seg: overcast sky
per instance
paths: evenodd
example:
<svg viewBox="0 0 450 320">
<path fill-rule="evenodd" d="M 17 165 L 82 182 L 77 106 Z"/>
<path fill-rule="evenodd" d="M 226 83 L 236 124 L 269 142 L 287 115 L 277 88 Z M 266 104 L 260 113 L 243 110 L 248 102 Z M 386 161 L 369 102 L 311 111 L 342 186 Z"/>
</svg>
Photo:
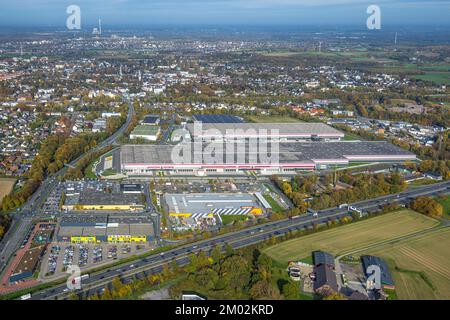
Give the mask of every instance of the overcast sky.
<svg viewBox="0 0 450 320">
<path fill-rule="evenodd" d="M 82 26 L 90 26 L 101 17 L 105 26 L 139 25 L 192 24 L 227 24 L 274 25 L 279 24 L 302 25 L 338 25 L 347 24 L 364 26 L 368 15 L 366 11 L 369 4 L 376 4 L 380 6 L 382 14 L 382 25 L 418 25 L 423 24 L 450 25 L 450 0 L 374 0 L 370 1 L 360 0 L 69 0 L 0 0 L 0 26 L 47 26 L 64 27 L 67 19 L 66 9 L 69 5 L 76 4 L 81 8 L 82 18 Z"/>
</svg>

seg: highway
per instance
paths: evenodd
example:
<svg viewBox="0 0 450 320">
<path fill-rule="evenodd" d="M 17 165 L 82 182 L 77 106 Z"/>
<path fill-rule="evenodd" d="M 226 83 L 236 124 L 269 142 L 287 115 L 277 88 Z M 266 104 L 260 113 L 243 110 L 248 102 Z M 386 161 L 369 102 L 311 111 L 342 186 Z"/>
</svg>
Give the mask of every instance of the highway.
<svg viewBox="0 0 450 320">
<path fill-rule="evenodd" d="M 119 276 L 126 281 L 135 275 L 142 277 L 152 272 L 160 272 L 163 265 L 175 260 L 180 265 L 188 263 L 188 256 L 199 251 L 207 251 L 216 245 L 230 244 L 235 249 L 258 243 L 271 238 L 281 236 L 292 231 L 304 229 L 318 223 L 324 223 L 333 218 L 339 218 L 350 215 L 347 208 L 330 208 L 318 212 L 318 217 L 307 215 L 292 219 L 288 219 L 266 223 L 242 230 L 222 235 L 175 248 L 162 253 L 156 254 L 117 266 L 92 274 L 83 283 L 83 288 L 80 292 L 91 294 L 98 292 L 115 277 Z M 384 204 L 391 203 L 406 204 L 413 198 L 421 196 L 433 196 L 450 193 L 450 180 L 405 191 L 399 194 L 390 195 L 358 202 L 351 205 L 364 209 L 370 212 L 379 210 Z M 33 294 L 32 299 L 36 300 L 47 299 L 61 299 L 66 297 L 69 293 L 64 283 Z"/>
<path fill-rule="evenodd" d="M 32 217 L 37 215 L 45 200 L 56 186 L 59 180 L 58 179 L 64 175 L 67 169 L 67 166 L 65 166 L 53 175 L 44 180 L 34 194 L 28 199 L 26 203 L 13 214 L 11 226 L 6 234 L 0 243 L 0 273 L 3 271 L 11 257 L 21 244 L 32 224 Z M 107 146 L 114 144 L 117 139 L 129 126 L 135 113 L 133 105 L 131 101 L 127 100 L 129 107 L 126 122 L 115 133 L 107 138 L 94 148 L 67 164 L 69 166 L 75 166 L 79 160 L 88 154 L 99 150 Z"/>
</svg>

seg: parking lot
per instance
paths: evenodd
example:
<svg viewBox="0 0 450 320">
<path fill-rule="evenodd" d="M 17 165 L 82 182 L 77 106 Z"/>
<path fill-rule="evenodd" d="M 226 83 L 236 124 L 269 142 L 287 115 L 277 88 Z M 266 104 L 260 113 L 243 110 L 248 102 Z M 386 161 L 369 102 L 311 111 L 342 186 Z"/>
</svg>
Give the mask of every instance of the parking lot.
<svg viewBox="0 0 450 320">
<path fill-rule="evenodd" d="M 64 190 L 64 183 L 60 182 L 59 182 L 57 186 L 53 189 L 42 206 L 42 212 L 48 214 L 55 214 L 60 213 L 61 208 L 59 207 L 61 206 L 62 194 Z"/>
<path fill-rule="evenodd" d="M 73 244 L 65 242 L 51 243 L 44 257 L 41 269 L 41 274 L 43 278 L 51 278 L 60 276 L 64 274 L 70 265 L 78 265 L 82 270 L 102 265 L 112 261 L 129 257 L 133 255 L 141 254 L 154 248 L 154 245 L 150 243 L 132 244 L 110 244 L 106 243 L 96 244 Z"/>
</svg>

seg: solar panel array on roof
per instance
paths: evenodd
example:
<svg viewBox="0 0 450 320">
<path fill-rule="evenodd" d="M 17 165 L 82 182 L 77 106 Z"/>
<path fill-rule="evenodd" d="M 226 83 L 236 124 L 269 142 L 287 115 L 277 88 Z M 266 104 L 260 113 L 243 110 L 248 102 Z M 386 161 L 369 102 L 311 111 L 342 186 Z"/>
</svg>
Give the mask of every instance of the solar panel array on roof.
<svg viewBox="0 0 450 320">
<path fill-rule="evenodd" d="M 394 286 L 394 282 L 389 270 L 389 269 L 385 261 L 380 258 L 379 257 L 366 255 L 367 256 L 361 256 L 362 264 L 363 264 L 364 272 L 365 273 L 367 277 L 371 275 L 366 273 L 367 269 L 370 265 L 375 265 L 379 267 L 381 271 L 381 281 L 383 285 L 392 286 Z"/>
<path fill-rule="evenodd" d="M 224 115 L 220 114 L 216 115 L 212 114 L 197 114 L 199 115 L 194 115 L 193 117 L 195 121 L 199 121 L 203 123 L 243 123 L 244 121 L 240 118 L 236 116 L 230 115 Z"/>
<path fill-rule="evenodd" d="M 315 266 L 322 265 L 327 265 L 333 268 L 335 267 L 334 256 L 326 252 L 320 251 L 314 251 L 313 254 L 313 258 L 314 264 Z"/>
<path fill-rule="evenodd" d="M 143 120 L 142 123 L 145 124 L 155 124 L 155 125 L 159 123 L 159 121 L 160 117 L 156 115 L 146 115 Z"/>
<path fill-rule="evenodd" d="M 415 159 L 415 155 L 389 143 L 384 141 L 364 141 L 360 142 L 344 141 L 339 142 L 291 143 L 279 143 L 279 163 L 284 164 L 295 162 L 309 162 L 313 161 L 319 163 L 324 161 L 328 161 L 332 163 L 338 161 L 390 161 Z M 120 157 L 122 165 L 145 164 L 168 164 L 172 163 L 172 153 L 175 146 L 167 145 L 122 145 Z M 245 142 L 244 147 L 240 147 L 243 143 L 235 143 L 234 155 L 230 155 L 224 151 L 222 157 L 215 157 L 216 163 L 230 164 L 235 163 L 253 163 L 252 159 L 256 159 L 258 163 L 264 163 L 268 157 L 267 152 L 265 154 L 254 148 L 250 148 L 251 144 Z M 206 160 L 202 157 L 196 157 L 195 154 L 202 154 L 205 149 L 199 150 L 189 143 L 178 145 L 179 150 L 184 150 L 191 153 L 190 159 L 202 159 L 205 164 L 212 164 L 211 160 Z M 218 150 L 227 150 L 226 141 L 221 144 L 217 143 L 208 145 L 218 147 Z M 203 148 L 206 148 L 206 143 Z"/>
</svg>

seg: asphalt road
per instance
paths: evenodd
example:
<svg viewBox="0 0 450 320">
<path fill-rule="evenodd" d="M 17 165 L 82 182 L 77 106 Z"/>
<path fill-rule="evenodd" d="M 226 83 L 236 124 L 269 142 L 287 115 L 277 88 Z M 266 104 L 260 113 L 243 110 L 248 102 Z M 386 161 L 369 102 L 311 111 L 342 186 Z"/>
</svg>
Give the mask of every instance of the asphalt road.
<svg viewBox="0 0 450 320">
<path fill-rule="evenodd" d="M 138 278 L 153 272 L 161 271 L 162 265 L 175 261 L 180 265 L 186 264 L 191 253 L 209 250 L 216 245 L 230 244 L 235 249 L 258 243 L 273 237 L 281 236 L 291 231 L 299 230 L 310 227 L 316 223 L 323 223 L 332 218 L 339 218 L 350 215 L 347 208 L 330 208 L 319 212 L 317 219 L 310 215 L 300 216 L 294 219 L 288 219 L 272 222 L 219 236 L 169 250 L 165 252 L 142 258 L 92 274 L 89 278 L 83 281 L 83 288 L 81 292 L 93 293 L 98 292 L 119 275 L 126 281 L 136 274 Z M 413 198 L 421 196 L 435 196 L 439 194 L 450 193 L 450 181 L 449 181 L 405 191 L 396 195 L 390 195 L 351 204 L 368 211 L 376 211 L 386 204 L 395 202 L 399 204 L 406 204 Z M 66 285 L 62 284 L 33 294 L 32 299 L 36 300 L 49 299 L 60 299 L 67 296 L 68 292 Z"/>
<path fill-rule="evenodd" d="M 68 168 L 64 167 L 53 175 L 44 180 L 34 194 L 28 199 L 26 203 L 13 214 L 13 220 L 10 228 L 0 243 L 0 274 L 4 269 L 8 262 L 21 244 L 32 224 L 32 217 L 37 215 L 45 200 L 56 186 L 58 182 L 58 178 L 63 176 Z M 127 129 L 131 122 L 135 112 L 132 102 L 128 101 L 129 107 L 126 121 L 121 128 L 94 148 L 70 162 L 67 166 L 75 166 L 77 162 L 87 154 L 93 152 L 95 152 L 109 145 L 112 145 L 121 134 Z"/>
</svg>

